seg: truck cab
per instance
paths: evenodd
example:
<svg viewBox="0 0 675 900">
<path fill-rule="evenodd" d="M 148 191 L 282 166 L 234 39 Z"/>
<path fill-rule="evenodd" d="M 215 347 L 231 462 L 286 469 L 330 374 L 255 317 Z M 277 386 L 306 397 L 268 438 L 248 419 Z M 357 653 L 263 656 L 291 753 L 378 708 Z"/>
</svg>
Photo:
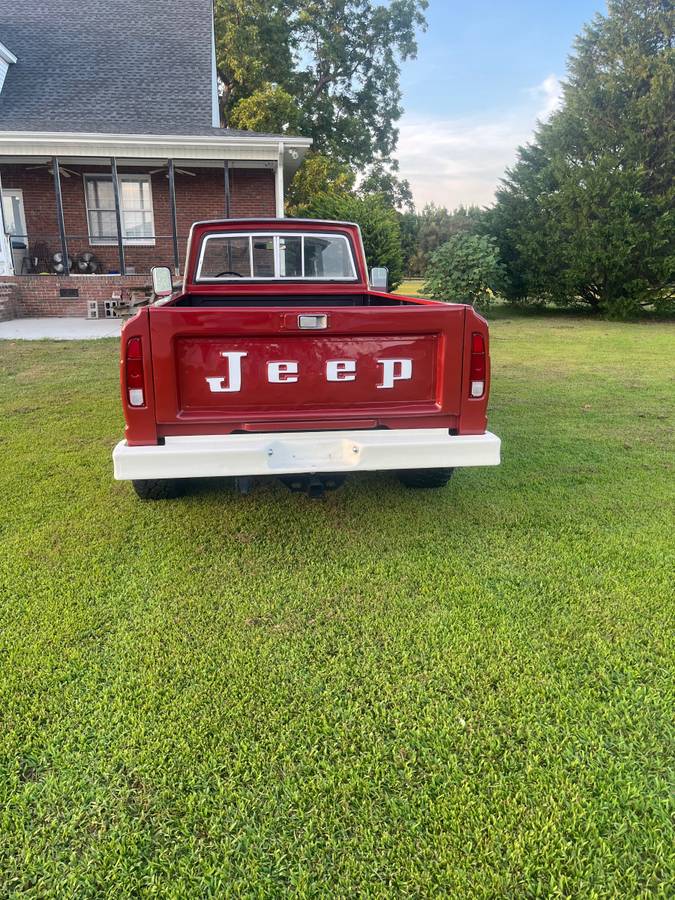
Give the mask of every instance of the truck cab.
<svg viewBox="0 0 675 900">
<path fill-rule="evenodd" d="M 173 497 L 188 478 L 231 476 L 245 483 L 258 476 L 278 475 L 291 487 L 316 493 L 339 484 L 350 471 L 395 470 L 410 487 L 442 487 L 456 466 L 498 465 L 501 441 L 487 430 L 487 407 L 490 383 L 488 324 L 470 306 L 388 294 L 381 269 L 369 278 L 360 230 L 354 223 L 293 219 L 230 220 L 194 223 L 190 233 L 183 286 L 174 292 L 169 270 L 152 270 L 157 300 L 137 313 L 123 328 L 121 342 L 121 389 L 126 435 L 113 452 L 115 478 L 131 480 L 142 499 Z"/>
</svg>

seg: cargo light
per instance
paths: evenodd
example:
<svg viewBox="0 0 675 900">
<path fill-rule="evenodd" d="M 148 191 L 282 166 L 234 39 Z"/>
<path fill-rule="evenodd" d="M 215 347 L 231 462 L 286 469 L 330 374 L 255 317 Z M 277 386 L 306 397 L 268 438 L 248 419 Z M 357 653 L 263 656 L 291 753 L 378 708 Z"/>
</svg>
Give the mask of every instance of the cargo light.
<svg viewBox="0 0 675 900">
<path fill-rule="evenodd" d="M 473 398 L 479 398 L 483 396 L 485 391 L 486 367 L 485 339 L 481 333 L 473 333 L 471 343 L 470 370 L 470 396 Z"/>
<path fill-rule="evenodd" d="M 129 405 L 133 407 L 143 407 L 145 404 L 144 391 L 144 381 L 143 358 L 142 342 L 140 337 L 132 337 L 127 341 L 125 366 L 127 393 Z"/>
</svg>

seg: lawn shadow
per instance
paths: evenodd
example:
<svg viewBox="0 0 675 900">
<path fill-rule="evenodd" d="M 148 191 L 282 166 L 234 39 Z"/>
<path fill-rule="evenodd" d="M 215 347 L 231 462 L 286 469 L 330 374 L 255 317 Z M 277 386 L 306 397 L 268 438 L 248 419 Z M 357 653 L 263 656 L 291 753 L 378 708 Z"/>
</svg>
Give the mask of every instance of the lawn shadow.
<svg viewBox="0 0 675 900">
<path fill-rule="evenodd" d="M 328 526 L 335 534 L 346 532 L 372 539 L 374 534 L 392 534 L 404 524 L 411 535 L 442 526 L 447 532 L 452 512 L 459 511 L 458 524 L 477 507 L 477 494 L 485 499 L 489 492 L 491 502 L 500 506 L 507 503 L 508 485 L 486 484 L 489 473 L 459 470 L 445 487 L 434 489 L 410 489 L 401 484 L 394 472 L 383 471 L 350 473 L 341 487 L 326 492 L 320 497 L 313 497 L 304 492 L 292 491 L 275 476 L 265 476 L 254 480 L 249 493 L 241 494 L 232 478 L 207 478 L 190 480 L 181 496 L 171 504 L 208 508 L 207 520 L 212 521 L 214 510 L 221 508 L 258 538 L 275 528 L 284 541 L 290 540 L 293 534 L 306 539 L 313 533 L 322 533 Z"/>
</svg>

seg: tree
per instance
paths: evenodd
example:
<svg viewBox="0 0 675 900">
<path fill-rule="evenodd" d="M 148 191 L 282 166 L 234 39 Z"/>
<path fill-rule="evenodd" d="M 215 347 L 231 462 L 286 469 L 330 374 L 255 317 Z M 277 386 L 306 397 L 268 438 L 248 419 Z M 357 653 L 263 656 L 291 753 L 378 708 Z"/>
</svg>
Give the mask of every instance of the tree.
<svg viewBox="0 0 675 900">
<path fill-rule="evenodd" d="M 353 188 L 356 178 L 351 168 L 345 164 L 325 155 L 313 152 L 309 152 L 295 175 L 287 192 L 287 210 L 290 215 L 294 215 L 297 208 L 309 205 L 317 195 L 330 194 L 342 194 L 350 192 Z"/>
<path fill-rule="evenodd" d="M 673 90 L 675 86 L 675 58 L 672 39 L 673 11 L 669 0 L 609 0 L 607 16 L 597 15 L 576 41 L 562 109 L 538 129 L 533 144 L 519 150 L 518 162 L 506 175 L 487 225 L 498 241 L 510 275 L 509 297 L 516 300 L 550 300 L 558 304 L 585 303 L 597 311 L 616 316 L 632 315 L 647 304 L 662 309 L 674 307 L 673 200 Z"/>
<path fill-rule="evenodd" d="M 279 85 L 265 83 L 260 88 L 238 102 L 232 111 L 229 123 L 231 127 L 246 130 L 271 133 L 298 133 L 299 113 L 293 97 Z"/>
<path fill-rule="evenodd" d="M 351 166 L 325 154 L 311 152 L 306 157 L 295 175 L 287 192 L 287 208 L 292 215 L 295 207 L 310 204 L 315 196 L 326 193 L 343 193 L 355 190 L 356 176 Z M 395 173 L 398 165 L 393 165 L 389 169 L 379 162 L 374 165 L 360 182 L 356 191 L 360 195 L 378 194 L 383 197 L 393 209 L 408 205 L 412 206 L 412 195 L 407 181 L 398 179 Z"/>
<path fill-rule="evenodd" d="M 293 70 L 297 43 L 294 38 L 290 20 L 287 14 L 288 5 L 277 0 L 215 0 L 215 13 L 216 64 L 220 87 L 221 111 L 225 125 L 229 125 L 232 112 L 238 102 L 263 88 L 267 84 L 276 84 L 288 90 L 287 83 L 289 75 Z"/>
<path fill-rule="evenodd" d="M 404 212 L 399 219 L 401 238 L 401 246 L 403 261 L 403 271 L 407 274 L 415 274 L 412 264 L 412 260 L 417 250 L 419 229 L 419 215 L 414 212 Z"/>
<path fill-rule="evenodd" d="M 314 196 L 310 204 L 296 208 L 295 216 L 354 222 L 360 225 L 368 267 L 383 266 L 388 267 L 390 288 L 394 289 L 401 282 L 403 275 L 400 229 L 398 215 L 388 204 L 385 198 L 379 195 L 358 196 L 352 193 L 326 193 Z"/>
<path fill-rule="evenodd" d="M 409 182 L 404 179 L 400 179 L 397 174 L 399 166 L 397 160 L 391 160 L 388 166 L 381 160 L 377 160 L 366 173 L 359 186 L 359 191 L 362 195 L 373 194 L 379 194 L 385 197 L 390 205 L 396 209 L 412 212 L 414 208 L 412 193 Z"/>
<path fill-rule="evenodd" d="M 314 139 L 314 149 L 354 166 L 363 167 L 380 158 L 389 160 L 399 137 L 395 125 L 401 114 L 399 78 L 400 62 L 416 55 L 416 29 L 425 27 L 424 11 L 428 0 L 392 0 L 386 6 L 373 0 L 285 0 L 216 0 L 217 66 L 222 88 L 222 107 L 225 124 L 230 124 L 238 103 L 258 92 L 258 117 L 265 95 L 259 93 L 266 84 L 276 84 L 292 97 L 298 110 L 298 131 Z"/>
<path fill-rule="evenodd" d="M 410 273 L 423 275 L 432 253 L 456 234 L 472 232 L 476 229 L 482 213 L 478 207 L 460 207 L 450 213 L 447 208 L 431 203 L 425 206 L 419 216 L 417 231 L 417 243 L 415 251 L 410 258 Z"/>
<path fill-rule="evenodd" d="M 425 290 L 431 298 L 447 302 L 468 303 L 480 308 L 487 308 L 492 298 L 503 289 L 504 281 L 504 269 L 499 258 L 499 252 L 495 240 L 487 236 L 464 233 L 457 233 L 431 255 L 427 269 Z"/>
</svg>

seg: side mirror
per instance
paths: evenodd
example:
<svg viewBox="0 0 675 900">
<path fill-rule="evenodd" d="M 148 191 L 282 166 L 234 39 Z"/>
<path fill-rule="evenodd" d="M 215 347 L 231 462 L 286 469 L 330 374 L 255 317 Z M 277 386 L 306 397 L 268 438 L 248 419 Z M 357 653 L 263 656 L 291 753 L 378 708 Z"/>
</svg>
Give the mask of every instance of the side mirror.
<svg viewBox="0 0 675 900">
<path fill-rule="evenodd" d="M 375 267 L 371 269 L 370 278 L 370 284 L 372 289 L 383 292 L 387 292 L 388 288 L 388 268 L 384 267 Z"/>
<path fill-rule="evenodd" d="M 165 266 L 156 266 L 151 269 L 152 283 L 154 293 L 157 298 L 165 298 L 170 296 L 173 292 L 173 278 L 170 268 Z"/>
</svg>

